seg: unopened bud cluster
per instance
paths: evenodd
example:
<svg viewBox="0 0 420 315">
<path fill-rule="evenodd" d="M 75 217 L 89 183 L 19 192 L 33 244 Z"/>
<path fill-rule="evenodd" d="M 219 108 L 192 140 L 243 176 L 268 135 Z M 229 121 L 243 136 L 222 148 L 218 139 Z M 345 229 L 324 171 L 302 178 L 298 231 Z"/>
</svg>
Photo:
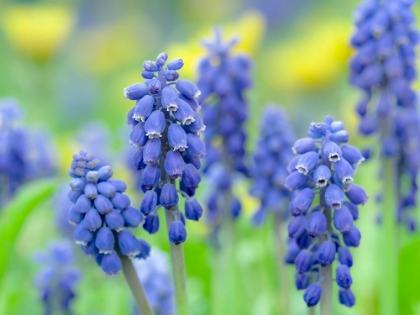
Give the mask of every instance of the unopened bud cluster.
<svg viewBox="0 0 420 315">
<path fill-rule="evenodd" d="M 208 49 L 208 55 L 201 60 L 198 70 L 199 74 L 198 86 L 202 92 L 200 98 L 203 102 L 203 115 L 206 126 L 205 139 L 207 150 L 206 164 L 204 169 L 215 182 L 215 189 L 210 195 L 207 204 L 209 211 L 209 221 L 216 225 L 221 219 L 219 200 L 224 193 L 231 190 L 234 175 L 240 173 L 249 176 L 249 171 L 246 159 L 246 150 L 245 146 L 247 135 L 244 124 L 248 118 L 248 105 L 244 92 L 253 84 L 250 72 L 252 65 L 251 59 L 246 54 L 232 54 L 231 49 L 237 42 L 236 38 L 226 42 L 222 41 L 220 28 L 215 29 L 215 41 L 203 41 L 204 46 Z M 228 206 L 231 216 L 235 218 L 240 214 L 241 204 L 238 198 L 234 197 Z M 220 176 L 224 178 L 220 182 Z"/>
<path fill-rule="evenodd" d="M 361 237 L 361 233 L 354 223 L 358 219 L 359 213 L 358 206 L 367 202 L 368 198 L 364 189 L 353 182 L 353 177 L 359 163 L 363 161 L 362 153 L 355 147 L 344 143 L 348 142 L 348 134 L 341 121 L 334 121 L 331 116 L 326 116 L 323 123 L 311 123 L 308 133 L 308 137 L 297 140 L 292 148 L 296 155 L 290 162 L 288 168 L 290 173 L 286 179 L 285 186 L 296 193 L 292 201 L 289 205 L 289 210 L 293 217 L 288 226 L 289 240 L 289 247 L 285 259 L 287 263 L 294 264 L 297 270 L 295 281 L 296 287 L 300 290 L 305 290 L 304 299 L 309 307 L 316 305 L 319 301 L 322 293 L 322 283 L 325 279 L 320 278 L 320 269 L 331 264 L 337 259 L 338 263 L 335 272 L 336 282 L 340 288 L 339 293 L 339 302 L 349 307 L 354 305 L 356 299 L 350 288 L 352 279 L 349 268 L 354 264 L 349 247 L 358 247 Z"/>
<path fill-rule="evenodd" d="M 144 221 L 144 216 L 139 210 L 132 206 L 129 196 L 124 193 L 127 187 L 123 180 L 112 178 L 113 172 L 109 166 L 100 167 L 100 161 L 87 151 L 81 151 L 74 155 L 69 174 L 74 178 L 70 183 L 68 197 L 73 203 L 68 212 L 68 219 L 71 224 L 76 225 L 74 233 L 75 240 L 86 254 L 94 257 L 105 273 L 110 274 L 116 274 L 123 266 L 119 254 L 134 258 L 145 258 L 149 255 L 150 247 L 148 243 L 142 239 L 134 236 L 129 229 L 141 225 Z"/>
<path fill-rule="evenodd" d="M 419 137 L 420 133 L 419 114 L 417 108 L 417 96 L 412 86 L 412 82 L 417 78 L 416 49 L 420 37 L 417 28 L 415 15 L 412 10 L 413 0 L 378 1 L 374 0 L 364 0 L 355 11 L 355 21 L 356 29 L 351 39 L 351 43 L 356 51 L 350 62 L 350 82 L 363 91 L 363 95 L 357 105 L 356 110 L 360 117 L 359 132 L 363 135 L 379 134 L 381 145 L 381 155 L 387 157 L 395 157 L 397 161 L 394 166 L 396 175 L 395 187 L 401 187 L 398 191 L 398 221 L 405 223 L 412 231 L 416 226 L 414 216 L 410 213 L 417 203 L 416 199 L 417 189 L 416 178 L 420 165 L 420 144 Z"/>
<path fill-rule="evenodd" d="M 130 137 L 130 142 L 137 150 L 134 159 L 135 168 L 141 172 L 140 184 L 145 194 L 141 203 L 140 210 L 146 217 L 143 227 L 150 233 L 156 233 L 159 228 L 158 208 L 162 206 L 173 215 L 174 220 L 171 224 L 169 234 L 170 241 L 176 244 L 184 242 L 187 236 L 185 225 L 184 214 L 178 210 L 179 194 L 185 197 L 185 217 L 190 220 L 198 220 L 202 215 L 202 207 L 194 197 L 195 192 L 201 180 L 199 172 L 201 165 L 200 160 L 206 153 L 205 146 L 199 135 L 205 128 L 202 118 L 197 112 L 200 108 L 197 98 L 200 94 L 199 89 L 190 81 L 179 79 L 179 71 L 184 64 L 182 59 L 173 59 L 167 63 L 168 55 L 164 52 L 158 55 L 155 61 L 144 61 L 142 75 L 146 80 L 142 83 L 136 83 L 126 88 L 125 93 L 126 98 L 136 101 L 136 105 L 128 112 L 128 123 L 133 127 Z M 176 178 L 180 178 L 178 190 L 175 184 Z"/>
<path fill-rule="evenodd" d="M 290 201 L 292 194 L 284 185 L 288 172 L 286 167 L 293 156 L 292 147 L 294 139 L 285 111 L 281 108 L 275 105 L 269 105 L 264 109 L 260 129 L 260 135 L 258 139 L 254 156 L 254 164 L 251 170 L 253 183 L 250 189 L 250 193 L 261 201 L 260 207 L 253 216 L 253 223 L 258 224 L 263 222 L 270 211 L 278 213 L 283 220 L 288 216 L 287 210 L 287 206 Z"/>
</svg>

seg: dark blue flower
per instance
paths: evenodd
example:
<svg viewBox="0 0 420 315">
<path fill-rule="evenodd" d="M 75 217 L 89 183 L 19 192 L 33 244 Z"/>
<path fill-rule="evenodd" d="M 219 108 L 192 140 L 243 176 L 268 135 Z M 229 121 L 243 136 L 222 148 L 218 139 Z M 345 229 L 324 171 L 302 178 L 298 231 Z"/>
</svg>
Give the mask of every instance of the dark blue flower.
<svg viewBox="0 0 420 315">
<path fill-rule="evenodd" d="M 314 284 L 310 284 L 305 291 L 304 295 L 304 299 L 308 307 L 311 307 L 317 305 L 320 299 L 322 292 L 322 287 L 317 283 L 312 283 Z"/>
</svg>

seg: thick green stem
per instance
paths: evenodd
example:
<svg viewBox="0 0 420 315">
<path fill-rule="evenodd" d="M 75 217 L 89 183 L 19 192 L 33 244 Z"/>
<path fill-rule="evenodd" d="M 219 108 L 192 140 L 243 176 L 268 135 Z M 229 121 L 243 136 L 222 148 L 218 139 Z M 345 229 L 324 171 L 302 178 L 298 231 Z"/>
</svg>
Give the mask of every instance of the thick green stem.
<svg viewBox="0 0 420 315">
<path fill-rule="evenodd" d="M 279 310 L 279 314 L 290 314 L 290 291 L 291 293 L 289 271 L 286 265 L 283 260 L 286 250 L 284 239 L 282 233 L 282 221 L 280 213 L 276 213 L 274 223 L 275 221 L 275 244 L 277 244 L 277 251 L 278 259 L 277 264 L 278 268 L 279 294 L 278 306 Z"/>
<path fill-rule="evenodd" d="M 186 277 L 186 272 L 183 245 L 182 243 L 176 245 L 170 241 L 170 248 L 172 264 L 173 275 L 175 290 L 175 299 L 176 305 L 177 315 L 188 315 L 188 302 L 187 298 Z M 175 219 L 172 213 L 179 211 L 177 206 L 170 208 L 170 210 L 165 210 L 167 230 L 169 234 L 171 224 Z"/>
<path fill-rule="evenodd" d="M 137 274 L 135 269 L 131 261 L 127 256 L 119 254 L 119 256 L 122 262 L 122 267 L 124 276 L 129 286 L 135 300 L 138 308 L 142 315 L 155 315 L 148 301 L 143 288 Z"/>
<path fill-rule="evenodd" d="M 395 163 L 394 158 L 388 157 L 382 159 L 383 180 L 382 178 L 383 194 L 382 208 L 383 212 L 381 228 L 381 235 L 380 239 L 381 243 L 379 247 L 381 251 L 380 255 L 381 259 L 380 265 L 382 268 L 379 279 L 380 283 L 379 288 L 379 314 L 384 315 L 391 315 L 398 314 L 398 304 L 397 295 L 398 283 L 397 271 L 398 266 L 397 263 L 399 251 L 398 250 L 398 244 L 396 238 L 397 234 L 397 230 L 395 212 L 396 206 L 395 189 L 394 185 L 395 181 Z"/>
<path fill-rule="evenodd" d="M 332 315 L 332 265 L 330 264 L 325 266 L 322 266 L 320 271 L 322 291 L 320 304 L 321 314 L 324 315 Z M 324 187 L 320 189 L 320 204 L 324 210 L 324 214 L 326 218 L 327 226 L 327 232 L 330 233 L 332 232 L 331 221 L 331 208 L 326 205 L 325 200 L 325 194 L 326 188 Z"/>
</svg>

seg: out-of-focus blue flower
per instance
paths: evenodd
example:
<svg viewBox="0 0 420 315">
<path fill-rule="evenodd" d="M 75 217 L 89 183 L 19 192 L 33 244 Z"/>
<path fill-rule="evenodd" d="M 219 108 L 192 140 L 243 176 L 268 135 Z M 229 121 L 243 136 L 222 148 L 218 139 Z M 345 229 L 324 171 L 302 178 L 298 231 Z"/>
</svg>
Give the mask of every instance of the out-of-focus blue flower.
<svg viewBox="0 0 420 315">
<path fill-rule="evenodd" d="M 254 164 L 251 170 L 251 174 L 253 179 L 253 183 L 250 189 L 250 193 L 261 201 L 261 205 L 259 209 L 253 216 L 253 223 L 260 224 L 266 217 L 268 212 L 273 211 L 279 213 L 283 220 L 287 215 L 287 205 L 291 197 L 291 192 L 284 186 L 286 177 L 288 176 L 287 166 L 290 160 L 293 156 L 292 145 L 293 147 L 294 136 L 289 125 L 286 114 L 283 109 L 275 105 L 267 105 L 264 111 L 260 127 L 260 135 L 255 149 L 254 158 Z M 314 148 L 314 142 L 309 146 Z"/>
<path fill-rule="evenodd" d="M 44 305 L 44 315 L 63 313 L 71 314 L 71 304 L 76 295 L 76 285 L 81 276 L 80 270 L 75 266 L 73 248 L 68 241 L 57 241 L 50 244 L 47 251 L 39 252 L 36 254 L 35 259 L 42 264 L 42 269 L 36 274 L 35 283 L 39 291 L 41 299 Z"/>
<path fill-rule="evenodd" d="M 413 81 L 417 78 L 416 53 L 416 47 L 420 38 L 416 23 L 416 19 L 411 7 L 414 1 L 382 1 L 364 0 L 354 11 L 356 29 L 351 39 L 351 43 L 356 50 L 350 62 L 350 82 L 364 92 L 355 109 L 360 117 L 359 132 L 364 135 L 379 134 L 381 145 L 381 156 L 394 156 L 396 160 L 395 171 L 396 175 L 394 187 L 400 187 L 397 191 L 398 208 L 396 210 L 398 221 L 406 224 L 411 231 L 416 226 L 412 212 L 417 202 L 416 194 L 418 189 L 416 179 L 420 165 L 420 117 L 417 107 L 417 96 L 412 86 Z"/>
<path fill-rule="evenodd" d="M 215 28 L 215 40 L 203 40 L 203 44 L 208 50 L 208 54 L 200 61 L 198 70 L 199 74 L 197 84 L 202 93 L 199 98 L 203 103 L 203 117 L 206 125 L 205 138 L 207 150 L 206 164 L 204 170 L 215 183 L 207 203 L 209 214 L 208 218 L 211 225 L 217 226 L 221 220 L 222 214 L 221 207 L 214 207 L 211 205 L 220 203 L 220 198 L 227 193 L 231 195 L 233 177 L 239 173 L 249 176 L 249 170 L 245 147 L 247 136 L 244 125 L 248 118 L 248 107 L 245 92 L 252 84 L 251 74 L 252 62 L 249 56 L 242 54 L 232 54 L 231 49 L 237 42 L 237 38 L 233 38 L 223 43 L 220 28 Z M 226 205 L 230 215 L 235 218 L 239 215 L 239 211 L 233 211 L 232 206 Z M 234 203 L 238 204 L 239 200 L 233 196 Z"/>
<path fill-rule="evenodd" d="M 124 181 L 112 178 L 113 172 L 109 166 L 100 167 L 100 162 L 91 152 L 81 151 L 73 156 L 73 160 L 69 173 L 74 179 L 70 182 L 70 189 L 68 197 L 73 204 L 68 211 L 68 219 L 71 224 L 75 225 L 74 236 L 77 244 L 81 245 L 84 253 L 94 257 L 106 274 L 115 274 L 123 267 L 117 251 L 124 256 L 144 258 L 148 256 L 149 248 L 143 239 L 137 238 L 130 232 L 129 228 L 134 228 L 144 223 L 144 216 L 139 210 L 130 205 L 130 198 L 124 193 L 127 188 Z"/>
<path fill-rule="evenodd" d="M 154 247 L 149 257 L 145 260 L 134 259 L 133 262 L 139 278 L 144 288 L 148 300 L 156 315 L 171 315 L 175 314 L 174 297 L 174 289 L 170 273 L 166 254 Z M 142 315 L 135 307 L 135 311 L 133 315 Z"/>
<path fill-rule="evenodd" d="M 18 187 L 24 183 L 30 180 L 51 175 L 55 172 L 54 156 L 54 152 L 49 139 L 45 133 L 22 126 L 20 120 L 23 116 L 23 111 L 17 102 L 11 98 L 0 99 L 0 207 L 8 201 Z"/>
<path fill-rule="evenodd" d="M 171 225 L 169 236 L 170 241 L 176 244 L 184 242 L 187 234 L 183 220 L 183 215 L 178 208 L 179 194 L 186 198 L 186 212 L 186 218 L 197 221 L 201 216 L 200 205 L 194 204 L 194 209 L 191 208 L 193 196 L 201 180 L 198 170 L 201 166 L 200 160 L 206 153 L 206 148 L 199 136 L 205 128 L 202 118 L 197 112 L 200 108 L 198 97 L 201 92 L 194 84 L 187 80 L 179 79 L 179 71 L 183 66 L 183 60 L 179 58 L 167 62 L 169 56 L 163 51 L 157 56 L 156 61 L 144 61 L 142 75 L 145 80 L 143 83 L 135 83 L 124 89 L 125 98 L 136 101 L 136 105 L 128 112 L 127 123 L 133 127 L 130 137 L 130 142 L 135 149 L 133 155 L 133 165 L 139 177 L 138 184 L 145 193 L 140 209 L 146 217 L 144 228 L 150 233 L 158 232 L 159 225 L 159 217 L 156 212 L 160 206 L 165 207 L 166 211 L 170 211 L 174 219 Z M 179 181 L 178 190 L 176 187 L 177 177 Z"/>
<path fill-rule="evenodd" d="M 348 290 L 352 282 L 349 268 L 353 265 L 353 259 L 348 247 L 358 247 L 362 235 L 354 224 L 358 217 L 358 205 L 366 203 L 368 198 L 363 188 L 353 183 L 353 175 L 356 171 L 359 163 L 363 160 L 361 152 L 355 147 L 343 143 L 348 141 L 348 134 L 342 122 L 333 120 L 332 116 L 326 116 L 322 123 L 311 123 L 308 133 L 309 138 L 304 138 L 296 141 L 292 150 L 298 155 L 289 161 L 288 169 L 290 173 L 285 181 L 289 189 L 297 191 L 289 205 L 289 211 L 294 217 L 290 222 L 288 228 L 290 238 L 289 245 L 289 250 L 285 258 L 286 263 L 295 264 L 298 274 L 308 275 L 312 284 L 302 285 L 302 276 L 297 275 L 296 285 L 298 289 L 306 289 L 304 299 L 309 307 L 316 305 L 320 299 L 322 292 L 320 284 L 325 280 L 320 275 L 320 269 L 333 263 L 338 253 L 338 263 L 336 281 L 339 286 Z M 355 300 L 351 291 L 340 292 L 339 300 L 343 305 L 352 306 Z M 319 200 L 319 205 L 313 205 L 314 200 Z M 338 232 L 342 234 L 341 241 Z M 316 193 L 320 198 L 315 198 Z"/>
</svg>

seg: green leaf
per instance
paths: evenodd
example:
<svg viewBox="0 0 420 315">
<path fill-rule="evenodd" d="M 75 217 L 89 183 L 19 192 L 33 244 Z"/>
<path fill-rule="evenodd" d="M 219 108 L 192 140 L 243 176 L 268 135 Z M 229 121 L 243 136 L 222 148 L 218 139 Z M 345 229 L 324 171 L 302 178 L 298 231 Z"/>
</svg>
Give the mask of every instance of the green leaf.
<svg viewBox="0 0 420 315">
<path fill-rule="evenodd" d="M 10 203 L 5 207 L 0 215 L 0 282 L 3 276 L 7 267 L 8 259 L 13 248 L 20 231 L 26 219 L 33 209 L 52 194 L 57 185 L 57 180 L 43 179 L 41 180 L 33 181 L 21 187 L 16 195 Z"/>
<path fill-rule="evenodd" d="M 418 236 L 402 248 L 399 258 L 398 278 L 398 298 L 399 314 L 414 315 L 414 306 L 420 302 L 420 291 L 417 289 L 420 282 L 420 274 L 418 271 L 420 264 L 420 238 Z M 380 276 L 386 277 L 386 275 L 382 275 Z"/>
</svg>

